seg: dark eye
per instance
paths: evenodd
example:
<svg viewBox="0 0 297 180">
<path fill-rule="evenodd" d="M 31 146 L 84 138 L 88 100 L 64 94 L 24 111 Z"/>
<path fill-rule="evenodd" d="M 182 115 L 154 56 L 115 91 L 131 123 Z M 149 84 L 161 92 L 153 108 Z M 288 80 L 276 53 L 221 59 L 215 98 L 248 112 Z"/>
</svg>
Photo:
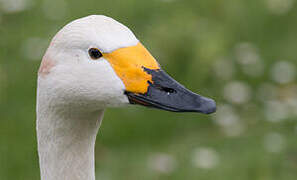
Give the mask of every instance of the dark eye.
<svg viewBox="0 0 297 180">
<path fill-rule="evenodd" d="M 90 56 L 93 60 L 96 60 L 103 56 L 101 52 L 99 52 L 101 51 L 96 48 L 90 48 L 88 52 Z"/>
</svg>

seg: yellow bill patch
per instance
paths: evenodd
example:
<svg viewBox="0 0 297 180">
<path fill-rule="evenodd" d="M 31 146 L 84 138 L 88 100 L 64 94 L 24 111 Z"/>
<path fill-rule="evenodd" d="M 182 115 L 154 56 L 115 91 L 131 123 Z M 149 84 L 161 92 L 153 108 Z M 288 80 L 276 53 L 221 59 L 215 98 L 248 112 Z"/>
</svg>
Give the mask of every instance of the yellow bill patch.
<svg viewBox="0 0 297 180">
<path fill-rule="evenodd" d="M 145 47 L 139 42 L 136 46 L 127 47 L 125 48 L 121 48 L 110 53 L 104 53 L 103 55 L 109 62 L 117 74 L 123 82 L 125 86 L 127 91 L 135 93 L 142 93 L 142 94 L 146 93 L 149 85 L 148 80 L 152 82 L 152 78 L 150 74 L 146 73 L 143 68 L 144 67 L 150 69 L 158 69 L 160 68 L 158 63 Z"/>
</svg>

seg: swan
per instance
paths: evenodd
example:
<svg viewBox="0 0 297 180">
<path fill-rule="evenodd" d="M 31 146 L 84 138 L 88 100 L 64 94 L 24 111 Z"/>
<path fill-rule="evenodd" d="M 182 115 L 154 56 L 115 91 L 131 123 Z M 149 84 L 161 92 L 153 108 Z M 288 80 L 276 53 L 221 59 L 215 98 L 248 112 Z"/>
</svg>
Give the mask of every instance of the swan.
<svg viewBox="0 0 297 180">
<path fill-rule="evenodd" d="M 96 137 L 105 109 L 109 107 L 116 107 L 131 104 L 136 104 L 176 112 L 198 112 L 208 114 L 216 111 L 216 105 L 214 100 L 196 94 L 187 89 L 164 72 L 158 63 L 145 47 L 135 36 L 129 28 L 109 17 L 102 15 L 92 15 L 72 21 L 62 28 L 54 37 L 44 55 L 38 72 L 37 91 L 37 106 L 36 111 L 37 119 L 36 123 L 41 180 L 95 180 L 94 161 L 94 150 Z"/>
</svg>

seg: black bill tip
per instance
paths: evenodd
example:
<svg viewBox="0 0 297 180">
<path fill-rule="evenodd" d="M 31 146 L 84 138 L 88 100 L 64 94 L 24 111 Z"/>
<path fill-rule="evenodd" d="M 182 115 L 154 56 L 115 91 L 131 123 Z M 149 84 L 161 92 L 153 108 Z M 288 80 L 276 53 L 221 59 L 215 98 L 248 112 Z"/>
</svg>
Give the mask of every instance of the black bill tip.
<svg viewBox="0 0 297 180">
<path fill-rule="evenodd" d="M 176 112 L 197 112 L 205 114 L 209 114 L 216 111 L 216 105 L 215 101 L 209 98 L 204 97 L 191 91 L 187 89 L 176 81 L 163 71 L 161 69 L 155 70 L 144 68 L 144 69 L 148 74 L 152 75 L 152 82 L 148 82 L 149 84 L 148 91 L 144 94 L 135 93 L 126 91 L 125 93 L 127 96 L 131 104 L 137 104 L 145 106 L 150 107 Z"/>
<path fill-rule="evenodd" d="M 197 112 L 200 112 L 206 114 L 210 114 L 215 112 L 216 110 L 216 102 L 212 99 L 204 97 L 201 97 L 200 95 L 199 101 L 202 103 L 199 103 L 203 105 L 199 107 L 197 107 Z"/>
</svg>

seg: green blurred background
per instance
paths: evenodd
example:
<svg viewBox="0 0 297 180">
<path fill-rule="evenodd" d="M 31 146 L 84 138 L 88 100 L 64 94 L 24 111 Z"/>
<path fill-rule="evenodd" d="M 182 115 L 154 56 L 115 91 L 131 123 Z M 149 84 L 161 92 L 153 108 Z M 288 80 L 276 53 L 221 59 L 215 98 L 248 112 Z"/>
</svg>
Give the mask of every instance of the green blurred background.
<svg viewBox="0 0 297 180">
<path fill-rule="evenodd" d="M 39 179 L 39 173 L 35 127 L 36 76 L 40 61 L 50 40 L 59 29 L 72 20 L 91 14 L 104 14 L 112 17 L 128 26 L 146 46 L 168 73 L 191 90 L 215 99 L 218 105 L 218 112 L 210 116 L 198 114 L 178 114 L 134 106 L 129 108 L 107 109 L 96 143 L 96 177 L 101 180 L 113 180 L 126 179 L 133 180 L 162 179 L 179 180 L 183 179 L 232 180 L 297 180 L 297 88 L 296 76 L 297 46 L 297 2 L 293 0 L 154 0 L 147 1 L 135 0 L 112 1 L 108 0 L 87 0 L 81 1 L 59 0 L 0 0 L 0 180 L 32 180 Z"/>
</svg>

